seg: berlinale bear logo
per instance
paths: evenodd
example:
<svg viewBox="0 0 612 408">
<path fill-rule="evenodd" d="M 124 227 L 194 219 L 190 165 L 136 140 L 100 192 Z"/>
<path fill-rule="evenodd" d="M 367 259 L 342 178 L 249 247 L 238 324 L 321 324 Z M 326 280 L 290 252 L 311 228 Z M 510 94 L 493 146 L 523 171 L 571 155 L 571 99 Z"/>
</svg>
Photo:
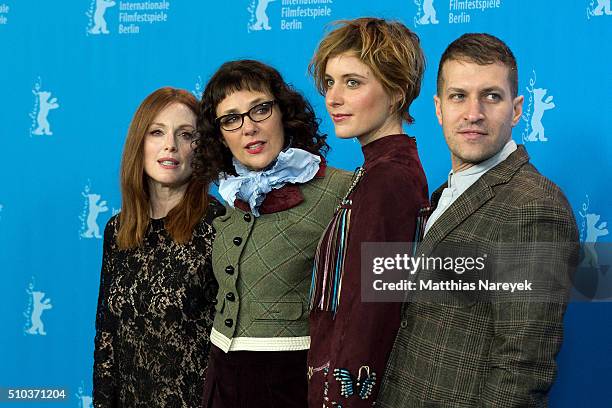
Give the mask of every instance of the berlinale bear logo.
<svg viewBox="0 0 612 408">
<path fill-rule="evenodd" d="M 53 95 L 50 91 L 42 89 L 42 82 L 39 76 L 32 90 L 35 97 L 33 109 L 29 115 L 32 121 L 30 131 L 30 135 L 53 135 L 51 129 L 51 125 L 48 118 L 50 111 L 59 108 L 60 106 L 56 97 L 50 97 Z"/>
<path fill-rule="evenodd" d="M 91 193 L 86 195 L 88 199 L 88 212 L 86 224 L 87 224 L 87 229 L 81 236 L 84 238 L 102 238 L 100 233 L 100 229 L 97 223 L 97 218 L 99 213 L 108 211 L 108 207 L 106 205 L 106 201 L 97 202 L 101 199 L 101 195 Z"/>
<path fill-rule="evenodd" d="M 598 242 L 600 238 L 609 235 L 606 221 L 601 221 L 601 215 L 594 212 L 590 209 L 591 204 L 588 194 L 586 198 L 577 214 L 582 218 L 580 225 L 580 239 L 582 242 L 582 259 L 576 271 L 573 276 L 573 283 L 577 293 L 591 300 L 612 300 L 612 275 L 608 272 L 612 263 L 612 255 L 609 243 L 604 243 Z"/>
<path fill-rule="evenodd" d="M 548 140 L 545 135 L 544 127 L 542 123 L 542 119 L 545 111 L 552 109 L 556 106 L 553 101 L 553 96 L 550 95 L 544 99 L 548 89 L 538 88 L 533 88 L 533 99 L 534 103 L 533 108 L 533 113 L 531 117 L 531 131 L 527 138 L 528 141 L 540 141 L 544 142 Z"/>
<path fill-rule="evenodd" d="M 269 24 L 269 19 L 266 12 L 268 6 L 270 2 L 275 0 L 257 0 L 257 4 L 255 7 L 255 0 L 253 0 L 247 9 L 251 15 L 251 18 L 248 25 L 248 31 L 252 31 L 271 30 L 271 26 Z"/>
<path fill-rule="evenodd" d="M 112 7 L 116 4 L 114 1 L 100 0 L 95 0 L 95 12 L 94 9 L 94 4 L 93 0 L 89 12 L 85 13 L 90 19 L 90 28 L 88 29 L 88 33 L 93 35 L 106 34 L 110 33 L 107 27 L 107 23 L 104 16 L 108 8 Z"/>
<path fill-rule="evenodd" d="M 542 121 L 545 111 L 555 108 L 552 95 L 547 95 L 548 90 L 544 88 L 535 88 L 537 78 L 535 70 L 532 70 L 533 75 L 529 81 L 529 85 L 526 89 L 529 95 L 527 101 L 527 106 L 522 116 L 522 120 L 527 123 L 522 134 L 522 138 L 524 142 L 547 142 L 548 138 L 546 137 L 544 125 Z"/>
<path fill-rule="evenodd" d="M 43 336 L 47 334 L 44 328 L 44 324 L 42 320 L 42 316 L 43 312 L 52 308 L 51 300 L 48 298 L 44 300 L 45 294 L 44 292 L 34 290 L 34 281 L 32 280 L 26 291 L 30 296 L 27 309 L 24 314 L 27 319 L 25 332 L 26 334 Z"/>
<path fill-rule="evenodd" d="M 611 4 L 611 0 L 597 0 L 597 5 L 595 5 L 595 0 L 591 0 L 587 9 L 587 20 L 595 16 L 612 15 Z"/>
<path fill-rule="evenodd" d="M 436 17 L 436 11 L 433 4 L 433 0 L 414 0 L 415 5 L 418 7 L 417 15 L 414 19 L 415 26 L 421 25 L 434 24 L 438 24 L 439 22 Z"/>
<path fill-rule="evenodd" d="M 85 199 L 82 214 L 78 217 L 81 221 L 81 228 L 80 237 L 89 239 L 94 238 L 101 239 L 102 237 L 97 219 L 99 214 L 108 211 L 109 209 L 105 200 L 100 201 L 102 195 L 91 192 L 91 187 L 88 181 L 88 183 L 81 194 Z"/>
</svg>

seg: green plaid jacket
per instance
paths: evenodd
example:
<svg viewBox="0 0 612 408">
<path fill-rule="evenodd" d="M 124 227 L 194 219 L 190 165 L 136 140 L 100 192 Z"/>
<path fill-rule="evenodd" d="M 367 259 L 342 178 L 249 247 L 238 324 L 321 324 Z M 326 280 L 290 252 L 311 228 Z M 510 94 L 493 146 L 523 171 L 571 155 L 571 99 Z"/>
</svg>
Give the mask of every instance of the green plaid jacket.
<svg viewBox="0 0 612 408">
<path fill-rule="evenodd" d="M 522 262 L 544 276 L 552 276 L 559 286 L 552 285 L 562 301 L 516 301 L 455 304 L 442 302 L 413 302 L 404 304 L 401 324 L 387 367 L 376 406 L 388 408 L 421 407 L 543 407 L 547 405 L 547 394 L 556 374 L 555 358 L 560 348 L 563 334 L 563 318 L 572 265 L 576 252 L 572 249 L 552 254 L 536 250 L 527 252 Z M 486 173 L 451 205 L 430 229 L 417 250 L 417 254 L 432 254 L 441 243 L 473 243 L 489 249 L 500 243 L 578 242 L 578 233 L 571 207 L 558 187 L 539 173 L 529 162 L 529 157 L 522 145 L 506 159 Z M 432 205 L 436 205 L 445 184 L 432 195 Z"/>
<path fill-rule="evenodd" d="M 227 352 L 239 343 L 242 350 L 296 350 L 309 348 L 308 317 L 308 298 L 311 281 L 313 260 L 318 242 L 322 234 L 349 185 L 352 177 L 350 173 L 327 166 L 324 178 L 316 178 L 300 186 L 304 201 L 293 208 L 256 217 L 237 208 L 228 208 L 226 215 L 216 218 L 213 224 L 216 230 L 216 236 L 213 247 L 213 271 L 219 285 L 213 331 L 211 339 L 215 345 Z"/>
</svg>

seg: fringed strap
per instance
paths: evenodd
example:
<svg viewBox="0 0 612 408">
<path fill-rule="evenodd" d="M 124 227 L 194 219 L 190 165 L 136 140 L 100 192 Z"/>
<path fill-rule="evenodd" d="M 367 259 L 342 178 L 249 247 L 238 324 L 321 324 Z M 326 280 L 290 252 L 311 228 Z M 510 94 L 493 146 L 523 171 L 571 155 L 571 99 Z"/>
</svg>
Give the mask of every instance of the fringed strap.
<svg viewBox="0 0 612 408">
<path fill-rule="evenodd" d="M 428 207 L 423 207 L 419 210 L 417 215 L 415 232 L 413 240 L 413 246 L 412 257 L 416 256 L 417 247 L 419 243 L 423 240 L 425 229 L 426 224 L 432 212 L 432 206 L 426 206 Z"/>
<path fill-rule="evenodd" d="M 310 301 L 309 306 L 311 311 L 316 308 L 326 311 L 331 311 L 335 314 L 340 302 L 343 275 L 344 271 L 344 261 L 346 254 L 351 218 L 352 201 L 348 198 L 354 190 L 365 173 L 365 169 L 361 167 L 355 171 L 351 185 L 334 214 L 319 242 L 314 260 L 310 293 Z M 319 290 L 318 279 L 322 280 L 320 287 L 320 300 L 316 302 L 317 294 Z"/>
</svg>

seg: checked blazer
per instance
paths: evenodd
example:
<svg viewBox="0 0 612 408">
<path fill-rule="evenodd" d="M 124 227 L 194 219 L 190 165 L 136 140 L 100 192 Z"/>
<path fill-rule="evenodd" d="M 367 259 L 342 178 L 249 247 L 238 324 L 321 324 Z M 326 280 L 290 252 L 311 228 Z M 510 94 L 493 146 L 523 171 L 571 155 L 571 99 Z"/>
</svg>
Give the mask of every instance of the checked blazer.
<svg viewBox="0 0 612 408">
<path fill-rule="evenodd" d="M 376 406 L 385 408 L 424 407 L 543 407 L 547 405 L 547 394 L 556 374 L 555 358 L 560 348 L 563 335 L 563 316 L 566 308 L 571 274 L 577 254 L 578 231 L 570 205 L 559 188 L 539 173 L 529 162 L 529 157 L 522 145 L 506 159 L 488 171 L 462 194 L 431 227 L 417 249 L 417 254 L 432 255 L 443 244 L 467 244 L 493 251 L 507 244 L 530 249 L 519 254 L 521 265 L 547 285 L 544 300 L 508 297 L 503 301 L 444 302 L 424 301 L 405 302 L 402 313 L 402 320 L 387 367 Z M 505 254 L 500 250 L 502 262 L 517 262 L 516 255 Z M 432 206 L 436 206 L 444 185 L 432 195 Z"/>
<path fill-rule="evenodd" d="M 263 213 L 259 218 L 239 208 L 228 208 L 226 214 L 214 220 L 213 225 L 217 233 L 213 246 L 212 262 L 214 274 L 219 284 L 215 317 L 211 338 L 212 343 L 224 351 L 237 350 L 266 351 L 291 351 L 308 349 L 310 344 L 308 320 L 308 297 L 312 273 L 312 266 L 318 241 L 351 182 L 351 173 L 331 167 L 326 167 L 323 175 L 298 186 L 304 200 L 295 206 L 271 213 Z"/>
</svg>

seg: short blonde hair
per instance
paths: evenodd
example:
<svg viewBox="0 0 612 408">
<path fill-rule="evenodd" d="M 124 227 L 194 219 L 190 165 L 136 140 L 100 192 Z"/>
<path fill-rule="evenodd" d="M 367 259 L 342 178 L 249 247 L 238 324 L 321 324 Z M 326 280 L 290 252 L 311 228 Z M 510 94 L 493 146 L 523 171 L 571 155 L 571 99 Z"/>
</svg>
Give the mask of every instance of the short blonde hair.
<svg viewBox="0 0 612 408">
<path fill-rule="evenodd" d="M 343 20 L 332 23 L 336 28 L 327 34 L 320 43 L 309 65 L 309 72 L 313 76 L 316 86 L 320 93 L 324 95 L 326 91 L 325 72 L 327 63 L 329 59 L 344 53 L 352 53 L 371 69 L 374 75 L 381 83 L 387 94 L 392 95 L 401 94 L 403 99 L 397 104 L 396 112 L 408 123 L 413 123 L 414 119 L 409 113 L 409 108 L 413 100 L 418 97 L 425 68 L 425 58 L 421 49 L 419 37 L 400 22 L 374 18 L 360 18 L 352 20 Z"/>
</svg>

